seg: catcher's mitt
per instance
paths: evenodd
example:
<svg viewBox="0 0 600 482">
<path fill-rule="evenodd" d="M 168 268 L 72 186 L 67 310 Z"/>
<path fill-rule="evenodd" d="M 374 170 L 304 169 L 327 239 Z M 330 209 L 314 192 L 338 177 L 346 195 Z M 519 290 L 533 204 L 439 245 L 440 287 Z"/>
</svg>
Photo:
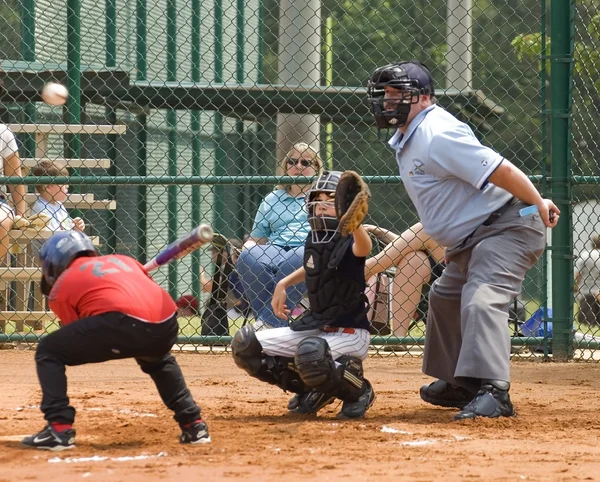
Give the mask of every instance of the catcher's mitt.
<svg viewBox="0 0 600 482">
<path fill-rule="evenodd" d="M 356 171 L 348 170 L 343 172 L 336 188 L 335 199 L 335 205 L 336 215 L 339 221 L 339 226 L 342 236 L 347 236 L 355 231 L 362 223 L 368 212 L 368 205 L 371 194 L 369 188 L 360 175 Z"/>
<path fill-rule="evenodd" d="M 39 230 L 49 229 L 49 225 L 51 221 L 51 217 L 44 213 L 38 213 L 31 216 L 27 219 L 30 223 L 30 227 Z"/>
<path fill-rule="evenodd" d="M 31 224 L 29 220 L 23 216 L 17 215 L 14 216 L 13 224 L 13 228 L 16 229 L 20 230 L 24 230 L 30 227 L 30 223 Z"/>
</svg>

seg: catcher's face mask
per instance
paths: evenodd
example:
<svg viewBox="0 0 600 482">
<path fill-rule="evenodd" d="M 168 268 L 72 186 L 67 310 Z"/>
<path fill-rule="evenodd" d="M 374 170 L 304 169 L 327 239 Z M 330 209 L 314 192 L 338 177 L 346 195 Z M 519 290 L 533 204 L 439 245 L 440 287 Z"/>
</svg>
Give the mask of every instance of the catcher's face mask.
<svg viewBox="0 0 600 482">
<path fill-rule="evenodd" d="M 402 62 L 384 66 L 376 69 L 368 83 L 368 94 L 377 128 L 397 128 L 406 125 L 411 110 L 411 106 L 418 103 L 421 94 L 433 95 L 433 82 L 427 68 L 416 62 Z"/>
<path fill-rule="evenodd" d="M 339 223 L 335 213 L 335 206 L 334 204 L 335 192 L 341 173 L 337 171 L 325 172 L 314 182 L 306 197 L 308 216 L 308 220 L 311 227 L 311 238 L 313 243 L 327 243 L 332 240 L 338 230 Z"/>
</svg>

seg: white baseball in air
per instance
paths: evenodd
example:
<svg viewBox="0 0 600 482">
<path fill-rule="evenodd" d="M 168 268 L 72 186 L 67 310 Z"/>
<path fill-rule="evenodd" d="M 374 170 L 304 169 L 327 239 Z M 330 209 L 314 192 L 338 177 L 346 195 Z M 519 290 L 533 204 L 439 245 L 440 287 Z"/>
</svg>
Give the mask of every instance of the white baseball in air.
<svg viewBox="0 0 600 482">
<path fill-rule="evenodd" d="M 68 90 L 64 85 L 56 83 L 51 83 L 46 84 L 43 89 L 41 95 L 44 102 L 50 105 L 57 106 L 65 104 L 68 98 Z"/>
<path fill-rule="evenodd" d="M 200 238 L 205 242 L 210 242 L 213 240 L 214 234 L 213 230 L 210 225 L 206 224 L 202 224 L 198 227 L 198 231 L 200 235 Z"/>
</svg>

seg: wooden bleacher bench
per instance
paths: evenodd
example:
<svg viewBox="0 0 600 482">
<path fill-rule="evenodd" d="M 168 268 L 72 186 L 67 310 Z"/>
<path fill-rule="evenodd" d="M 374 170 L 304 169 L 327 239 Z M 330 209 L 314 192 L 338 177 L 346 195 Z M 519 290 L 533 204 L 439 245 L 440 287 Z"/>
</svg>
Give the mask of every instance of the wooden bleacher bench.
<svg viewBox="0 0 600 482">
<path fill-rule="evenodd" d="M 62 204 L 68 209 L 79 209 L 116 210 L 116 201 L 112 200 L 99 200 L 95 199 L 94 195 L 90 193 L 84 194 L 69 194 L 67 198 Z M 25 197 L 26 201 L 29 205 L 33 205 L 37 199 L 37 195 L 33 193 L 28 193 Z"/>
<path fill-rule="evenodd" d="M 13 133 L 33 133 L 41 135 L 56 134 L 102 134 L 106 135 L 111 134 L 122 134 L 126 133 L 126 125 L 101 125 L 61 124 L 9 124 L 8 126 Z"/>
<path fill-rule="evenodd" d="M 51 161 L 65 166 L 69 168 L 74 168 L 81 169 L 79 168 L 96 169 L 108 169 L 111 164 L 111 159 L 85 159 L 63 158 L 21 158 L 22 166 L 25 170 L 29 171 L 40 162 L 45 161 Z"/>
</svg>

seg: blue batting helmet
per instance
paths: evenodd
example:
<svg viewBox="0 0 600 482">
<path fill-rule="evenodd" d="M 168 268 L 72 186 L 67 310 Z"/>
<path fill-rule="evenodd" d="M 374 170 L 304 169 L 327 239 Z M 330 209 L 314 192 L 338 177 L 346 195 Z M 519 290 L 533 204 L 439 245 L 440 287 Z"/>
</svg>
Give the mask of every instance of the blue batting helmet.
<svg viewBox="0 0 600 482">
<path fill-rule="evenodd" d="M 75 259 L 83 256 L 90 257 L 94 257 L 100 255 L 90 238 L 82 232 L 76 231 L 60 231 L 50 237 L 43 245 L 40 251 L 39 255 L 42 266 L 42 292 L 47 296 L 58 278 L 70 265 Z"/>
</svg>

